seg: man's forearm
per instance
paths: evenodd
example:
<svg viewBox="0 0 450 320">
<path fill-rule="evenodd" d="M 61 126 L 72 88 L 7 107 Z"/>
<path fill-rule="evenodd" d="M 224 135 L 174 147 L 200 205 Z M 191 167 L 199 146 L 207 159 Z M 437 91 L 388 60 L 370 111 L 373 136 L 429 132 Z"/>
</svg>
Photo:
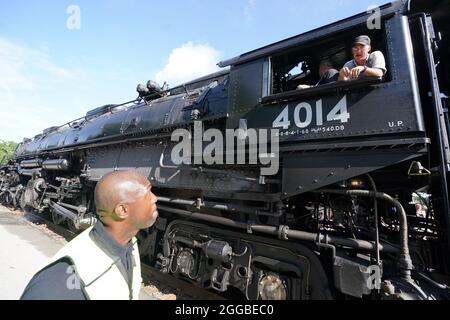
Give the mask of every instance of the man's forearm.
<svg viewBox="0 0 450 320">
<path fill-rule="evenodd" d="M 377 68 L 375 68 L 367 67 L 366 71 L 364 73 L 365 76 L 372 77 L 382 77 L 383 75 L 383 71 L 381 69 Z"/>
</svg>

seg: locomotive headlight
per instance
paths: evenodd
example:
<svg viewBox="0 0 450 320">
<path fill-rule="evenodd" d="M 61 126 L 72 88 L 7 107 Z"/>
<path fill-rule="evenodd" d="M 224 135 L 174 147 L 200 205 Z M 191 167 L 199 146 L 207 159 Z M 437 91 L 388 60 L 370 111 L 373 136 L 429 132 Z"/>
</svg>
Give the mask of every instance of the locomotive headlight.
<svg viewBox="0 0 450 320">
<path fill-rule="evenodd" d="M 287 294 L 287 290 L 285 285 L 278 275 L 274 274 L 266 274 L 259 282 L 259 294 L 262 300 L 286 300 Z"/>
<path fill-rule="evenodd" d="M 195 263 L 195 259 L 191 251 L 192 250 L 187 250 L 185 249 L 180 252 L 177 257 L 177 265 L 181 273 L 182 273 L 188 276 L 192 276 L 194 269 Z"/>
</svg>

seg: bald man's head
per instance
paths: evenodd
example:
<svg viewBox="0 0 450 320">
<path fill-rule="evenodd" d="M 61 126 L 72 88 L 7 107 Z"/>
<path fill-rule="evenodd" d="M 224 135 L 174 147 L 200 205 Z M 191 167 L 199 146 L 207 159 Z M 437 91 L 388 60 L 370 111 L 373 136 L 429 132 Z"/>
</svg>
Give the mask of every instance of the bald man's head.
<svg viewBox="0 0 450 320">
<path fill-rule="evenodd" d="M 130 218 L 131 221 L 141 218 L 144 220 L 146 219 L 145 215 L 151 214 L 156 216 L 156 198 L 151 192 L 151 184 L 147 178 L 133 171 L 115 171 L 105 175 L 97 184 L 95 190 L 95 202 L 98 214 L 103 222 L 120 221 Z M 150 219 L 153 223 L 156 217 Z"/>
</svg>

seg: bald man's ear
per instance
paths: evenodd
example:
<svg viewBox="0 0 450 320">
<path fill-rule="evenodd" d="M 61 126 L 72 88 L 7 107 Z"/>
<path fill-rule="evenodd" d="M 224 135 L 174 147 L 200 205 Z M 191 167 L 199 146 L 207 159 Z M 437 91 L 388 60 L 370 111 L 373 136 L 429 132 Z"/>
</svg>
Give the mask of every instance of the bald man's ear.
<svg viewBox="0 0 450 320">
<path fill-rule="evenodd" d="M 124 204 L 119 204 L 115 207 L 114 211 L 117 217 L 121 219 L 125 219 L 128 218 L 129 210 L 128 206 Z"/>
</svg>

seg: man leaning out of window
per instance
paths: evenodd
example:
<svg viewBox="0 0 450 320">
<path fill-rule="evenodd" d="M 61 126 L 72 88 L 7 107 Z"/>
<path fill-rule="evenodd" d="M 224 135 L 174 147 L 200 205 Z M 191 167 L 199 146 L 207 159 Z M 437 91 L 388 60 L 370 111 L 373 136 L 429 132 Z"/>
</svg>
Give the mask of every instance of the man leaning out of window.
<svg viewBox="0 0 450 320">
<path fill-rule="evenodd" d="M 361 35 L 356 37 L 353 43 L 352 51 L 353 59 L 345 63 L 342 69 L 340 70 L 338 79 L 341 81 L 345 81 L 373 77 L 383 77 L 387 70 L 384 56 L 381 51 L 377 51 L 371 52 L 371 41 L 369 37 L 365 35 Z"/>
</svg>

